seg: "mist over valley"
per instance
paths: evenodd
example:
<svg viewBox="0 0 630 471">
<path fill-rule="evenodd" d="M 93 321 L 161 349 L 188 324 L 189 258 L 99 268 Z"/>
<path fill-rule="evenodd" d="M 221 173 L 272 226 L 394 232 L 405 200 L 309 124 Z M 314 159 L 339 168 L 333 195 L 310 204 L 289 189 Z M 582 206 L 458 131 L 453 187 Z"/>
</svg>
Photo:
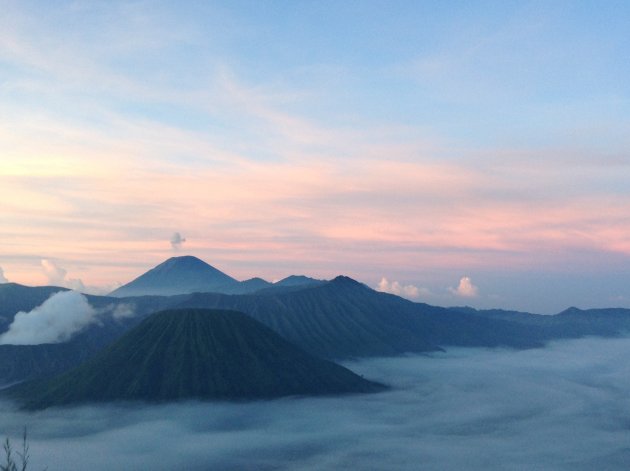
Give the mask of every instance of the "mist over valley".
<svg viewBox="0 0 630 471">
<path fill-rule="evenodd" d="M 393 469 L 397 470 L 528 469 L 581 470 L 627 468 L 630 452 L 627 440 L 630 421 L 630 368 L 625 360 L 630 354 L 630 339 L 585 339 L 554 342 L 545 348 L 519 351 L 500 349 L 450 349 L 446 352 L 396 358 L 376 358 L 343 364 L 357 373 L 391 385 L 393 389 L 376 394 L 320 398 L 289 398 L 241 403 L 193 402 L 153 406 L 134 402 L 126 405 L 51 409 L 34 413 L 19 412 L 10 404 L 2 403 L 0 428 L 17 439 L 24 424 L 29 428 L 33 469 L 97 470 L 118 469 L 196 470 L 215 469 L 309 470 L 324 469 Z"/>
</svg>

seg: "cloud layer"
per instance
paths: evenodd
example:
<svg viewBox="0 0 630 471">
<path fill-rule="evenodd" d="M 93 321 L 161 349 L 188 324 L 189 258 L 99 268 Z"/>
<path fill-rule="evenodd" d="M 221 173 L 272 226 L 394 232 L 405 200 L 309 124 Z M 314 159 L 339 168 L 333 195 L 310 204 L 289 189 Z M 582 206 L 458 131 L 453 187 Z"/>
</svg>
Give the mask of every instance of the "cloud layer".
<svg viewBox="0 0 630 471">
<path fill-rule="evenodd" d="M 548 469 L 574 471 L 626 469 L 630 458 L 627 435 L 630 418 L 630 365 L 624 360 L 630 356 L 630 339 L 584 339 L 553 343 L 549 348 L 523 351 L 458 349 L 429 356 L 365 360 L 348 365 L 363 375 L 389 383 L 395 388 L 383 394 L 314 399 L 298 398 L 237 404 L 216 403 L 155 406 L 91 407 L 46 411 L 34 415 L 21 413 L 4 404 L 0 418 L 0 429 L 17 439 L 24 425 L 29 428 L 33 467 L 70 470 L 149 469 L 161 470 L 180 469 L 198 470 L 213 469 L 308 470 L 335 469 L 456 471 L 462 470 Z"/>
<path fill-rule="evenodd" d="M 0 336 L 0 344 L 27 345 L 33 345 L 47 343 L 58 343 L 67 341 L 76 333 L 82 330 L 89 325 L 97 321 L 98 312 L 90 305 L 86 297 L 76 291 L 62 291 L 54 294 L 42 304 L 29 312 L 18 312 L 6 332 Z M 123 316 L 127 314 L 127 310 L 123 311 Z"/>
</svg>

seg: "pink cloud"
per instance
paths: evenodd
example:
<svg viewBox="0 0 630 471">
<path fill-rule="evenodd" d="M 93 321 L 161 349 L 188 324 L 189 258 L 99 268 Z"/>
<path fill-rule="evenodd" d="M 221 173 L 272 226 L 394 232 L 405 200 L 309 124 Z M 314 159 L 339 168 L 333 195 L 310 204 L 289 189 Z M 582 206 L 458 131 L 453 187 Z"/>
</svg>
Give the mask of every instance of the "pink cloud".
<svg viewBox="0 0 630 471">
<path fill-rule="evenodd" d="M 218 89 L 227 93 L 220 99 L 208 91 L 205 101 L 189 94 L 184 99 L 226 109 L 231 106 L 249 130 L 264 135 L 264 139 L 228 149 L 214 136 L 159 123 L 115 115 L 106 116 L 108 129 L 100 129 L 56 119 L 55 114 L 0 119 L 1 153 L 8 156 L 0 165 L 4 194 L 0 206 L 3 215 L 0 247 L 10 247 L 16 257 L 46 252 L 60 259 L 102 264 L 103 270 L 84 268 L 81 279 L 109 283 L 127 279 L 132 269 L 109 266 L 112 259 L 127 260 L 135 266 L 170 255 L 162 237 L 176 227 L 191 237 L 185 248 L 237 267 L 248 260 L 257 264 L 299 260 L 306 266 L 337 273 L 349 270 L 378 277 L 392 266 L 413 270 L 508 266 L 522 269 L 554 264 L 564 252 L 592 250 L 630 254 L 629 194 L 606 190 L 608 182 L 619 180 L 619 167 L 576 165 L 570 154 L 558 159 L 559 149 L 541 150 L 532 162 L 532 154 L 516 149 L 491 150 L 486 153 L 462 149 L 460 157 L 438 138 L 425 138 L 424 130 L 409 126 L 371 127 L 336 130 L 284 110 L 275 91 L 248 85 L 228 71 L 217 79 Z M 253 145 L 278 158 L 261 160 Z M 171 155 L 199 156 L 195 165 Z M 24 271 L 13 265 L 10 272 L 24 280 Z"/>
<path fill-rule="evenodd" d="M 478 296 L 478 287 L 474 285 L 469 277 L 465 276 L 460 279 L 458 286 L 455 288 L 449 288 L 449 291 L 453 294 L 460 297 L 472 298 Z"/>
<path fill-rule="evenodd" d="M 411 284 L 404 285 L 396 281 L 390 281 L 383 276 L 375 289 L 378 291 L 393 294 L 411 299 L 417 299 L 421 296 L 427 296 L 431 293 L 426 288 L 422 288 Z"/>
</svg>

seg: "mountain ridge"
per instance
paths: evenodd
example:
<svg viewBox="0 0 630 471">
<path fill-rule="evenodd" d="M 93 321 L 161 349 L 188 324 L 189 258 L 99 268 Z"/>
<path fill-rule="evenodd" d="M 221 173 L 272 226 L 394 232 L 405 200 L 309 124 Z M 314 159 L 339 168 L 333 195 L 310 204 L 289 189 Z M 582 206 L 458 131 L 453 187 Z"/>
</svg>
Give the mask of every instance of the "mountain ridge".
<svg viewBox="0 0 630 471">
<path fill-rule="evenodd" d="M 108 296 L 119 297 L 125 297 L 143 295 L 173 295 L 216 290 L 223 288 L 228 288 L 238 285 L 240 282 L 194 256 L 187 255 L 185 256 L 171 257 L 129 282 L 111 292 Z"/>
<path fill-rule="evenodd" d="M 75 366 L 79 360 L 93 356 L 98 350 L 114 341 L 153 312 L 175 308 L 204 308 L 237 310 L 243 312 L 267 326 L 286 339 L 313 355 L 333 360 L 427 352 L 448 348 L 452 346 L 529 348 L 542 346 L 550 340 L 589 336 L 616 337 L 630 331 L 630 310 L 619 308 L 582 310 L 568 309 L 556 315 L 544 315 L 502 310 L 478 310 L 468 307 L 445 308 L 410 301 L 391 294 L 378 292 L 351 278 L 340 276 L 330 281 L 292 286 L 266 288 L 247 294 L 195 293 L 167 296 L 149 295 L 119 298 L 85 295 L 93 307 L 104 313 L 101 322 L 91 325 L 68 342 L 54 345 L 0 345 L 0 385 L 59 372 Z M 51 293 L 63 290 L 55 287 L 29 287 L 13 284 L 2 284 L 0 288 L 0 299 L 4 296 L 10 303 L 0 305 L 0 332 L 5 331 L 18 310 L 27 312 L 47 299 Z M 117 319 L 113 314 L 120 305 L 133 312 L 133 316 Z"/>
<path fill-rule="evenodd" d="M 316 358 L 304 352 L 249 316 L 235 311 L 198 309 L 163 310 L 150 316 L 96 356 L 76 368 L 49 380 L 26 383 L 9 388 L 5 393 L 15 398 L 27 409 L 36 409 L 69 404 L 137 400 L 156 402 L 190 399 L 234 400 L 265 399 L 293 395 L 324 395 L 381 391 L 385 386 L 368 381 L 337 364 Z"/>
<path fill-rule="evenodd" d="M 213 292 L 227 294 L 247 294 L 265 290 L 290 290 L 304 286 L 320 284 L 326 282 L 301 275 L 292 275 L 276 283 L 271 283 L 259 277 L 254 277 L 246 280 L 240 281 L 226 274 L 199 258 L 189 255 L 169 258 L 129 282 L 112 291 L 108 296 L 117 297 L 123 297 L 156 295 L 167 296 L 200 292 Z"/>
</svg>

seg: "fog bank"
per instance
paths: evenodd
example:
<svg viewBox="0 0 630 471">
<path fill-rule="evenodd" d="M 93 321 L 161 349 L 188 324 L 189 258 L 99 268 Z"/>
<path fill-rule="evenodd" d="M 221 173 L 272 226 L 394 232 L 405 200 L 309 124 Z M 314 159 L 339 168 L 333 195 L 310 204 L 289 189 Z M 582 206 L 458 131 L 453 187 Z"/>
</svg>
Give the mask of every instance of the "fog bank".
<svg viewBox="0 0 630 471">
<path fill-rule="evenodd" d="M 33 469 L 98 471 L 114 469 L 193 470 L 220 469 L 307 470 L 335 469 L 396 470 L 519 470 L 553 469 L 558 470 L 627 469 L 630 465 L 630 339 L 585 339 L 553 343 L 549 348 L 525 351 L 454 349 L 446 353 L 400 358 L 373 359 L 346 364 L 366 377 L 394 385 L 394 389 L 385 393 L 337 398 L 293 398 L 253 403 L 187 403 L 178 405 L 85 407 L 25 414 L 4 403 L 0 412 L 0 431 L 17 439 L 24 424 L 30 431 Z"/>
</svg>

